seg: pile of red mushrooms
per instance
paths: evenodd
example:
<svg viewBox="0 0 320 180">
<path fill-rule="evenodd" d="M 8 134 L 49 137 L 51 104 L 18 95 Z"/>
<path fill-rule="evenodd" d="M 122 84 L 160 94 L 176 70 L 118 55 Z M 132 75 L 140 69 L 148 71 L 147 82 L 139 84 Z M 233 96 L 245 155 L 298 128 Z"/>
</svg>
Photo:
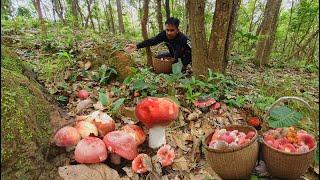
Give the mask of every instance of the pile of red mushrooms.
<svg viewBox="0 0 320 180">
<path fill-rule="evenodd" d="M 132 168 L 135 173 L 144 173 L 151 170 L 151 158 L 146 154 L 138 154 L 138 146 L 144 143 L 146 135 L 142 128 L 136 125 L 130 124 L 125 125 L 118 130 L 116 130 L 115 121 L 106 113 L 99 110 L 85 116 L 78 116 L 76 119 L 76 123 L 72 126 L 67 126 L 59 129 L 55 135 L 55 142 L 57 146 L 64 147 L 68 150 L 74 149 L 75 160 L 79 163 L 89 164 L 98 163 L 106 161 L 108 156 L 111 162 L 115 164 L 120 164 L 122 158 L 129 160 L 132 160 Z M 171 165 L 175 156 L 174 151 L 170 146 L 166 144 L 165 133 L 165 127 L 178 117 L 179 109 L 178 105 L 173 101 L 167 98 L 161 98 L 149 97 L 142 100 L 137 104 L 135 112 L 137 117 L 145 126 L 149 128 L 149 147 L 153 149 L 159 148 L 157 151 L 157 156 L 158 160 L 163 167 Z"/>
<path fill-rule="evenodd" d="M 315 138 L 311 135 L 306 132 L 307 131 L 301 130 L 297 131 L 294 127 L 290 127 L 288 128 L 283 128 L 271 129 L 264 133 L 263 135 L 263 139 L 266 145 L 267 145 L 278 150 L 289 153 L 305 153 L 310 151 L 315 147 L 316 143 Z"/>
<path fill-rule="evenodd" d="M 236 130 L 229 131 L 225 129 L 216 129 L 211 138 L 211 139 L 208 144 L 209 148 L 213 148 L 212 149 L 224 151 L 225 150 L 230 150 L 235 149 L 241 146 L 243 146 L 249 143 L 251 140 L 256 134 L 254 131 L 250 131 L 246 134 L 243 132 Z"/>
</svg>

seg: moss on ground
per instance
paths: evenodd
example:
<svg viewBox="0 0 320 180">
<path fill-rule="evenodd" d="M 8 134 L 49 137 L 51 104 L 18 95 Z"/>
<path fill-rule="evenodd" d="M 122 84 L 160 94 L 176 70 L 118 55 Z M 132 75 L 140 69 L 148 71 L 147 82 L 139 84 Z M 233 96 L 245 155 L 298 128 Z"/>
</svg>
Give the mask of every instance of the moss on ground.
<svg viewBox="0 0 320 180">
<path fill-rule="evenodd" d="M 46 164 L 45 157 L 49 144 L 50 136 L 53 134 L 50 122 L 50 112 L 52 108 L 45 98 L 37 83 L 29 79 L 23 74 L 24 68 L 23 64 L 19 60 L 14 57 L 7 56 L 2 54 L 1 59 L 1 129 L 1 169 L 2 167 L 1 178 L 8 179 L 34 179 L 40 176 L 43 168 Z"/>
</svg>

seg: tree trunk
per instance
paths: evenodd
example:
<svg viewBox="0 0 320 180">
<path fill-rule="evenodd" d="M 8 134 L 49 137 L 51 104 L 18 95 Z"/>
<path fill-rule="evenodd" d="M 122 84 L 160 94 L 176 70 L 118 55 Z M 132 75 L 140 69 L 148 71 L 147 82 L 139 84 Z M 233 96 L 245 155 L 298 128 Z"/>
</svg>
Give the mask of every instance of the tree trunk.
<svg viewBox="0 0 320 180">
<path fill-rule="evenodd" d="M 286 58 L 285 62 L 291 59 L 292 58 L 307 47 L 308 44 L 317 36 L 319 32 L 319 28 L 317 28 L 317 30 L 311 34 L 309 38 L 302 44 L 300 48 L 293 52 L 290 56 Z"/>
<path fill-rule="evenodd" d="M 109 32 L 113 32 L 111 30 L 111 25 L 110 18 L 109 18 L 107 9 L 108 7 L 106 3 L 106 1 L 104 1 L 104 7 L 103 5 L 105 18 L 106 20 L 107 28 Z"/>
<path fill-rule="evenodd" d="M 111 31 L 114 35 L 116 33 L 115 26 L 114 22 L 113 13 L 111 2 L 110 0 L 109 1 L 109 9 L 110 15 L 111 27 Z"/>
<path fill-rule="evenodd" d="M 147 25 L 148 19 L 148 13 L 149 9 L 148 4 L 149 6 L 149 0 L 144 0 L 143 3 L 143 16 L 141 22 L 142 31 L 142 35 L 144 39 L 144 40 L 148 39 Z M 151 67 L 152 67 L 152 55 L 150 47 L 146 47 L 147 59 L 147 65 Z"/>
<path fill-rule="evenodd" d="M 287 31 L 284 42 L 283 41 L 283 45 L 282 52 L 284 52 L 285 51 L 287 40 L 289 30 L 291 23 L 293 11 L 294 4 L 294 0 L 292 0 L 290 12 L 289 20 L 288 24 Z"/>
<path fill-rule="evenodd" d="M 47 30 L 46 25 L 45 25 L 43 16 L 40 3 L 40 0 L 32 0 L 34 6 L 37 12 L 39 20 L 41 25 L 41 29 L 44 34 L 48 33 L 47 32 Z"/>
<path fill-rule="evenodd" d="M 161 6 L 161 0 L 156 0 L 157 5 L 156 8 L 157 17 L 159 32 L 163 31 L 163 23 L 162 19 Z"/>
<path fill-rule="evenodd" d="M 255 65 L 261 67 L 264 65 L 267 65 L 269 61 L 273 43 L 274 41 L 277 24 L 281 3 L 282 0 L 268 0 L 266 6 L 264 14 L 264 17 L 261 26 L 260 39 L 257 43 L 256 48 Z"/>
<path fill-rule="evenodd" d="M 234 29 L 235 20 L 237 17 L 237 12 L 239 8 L 240 4 L 240 0 L 234 0 L 232 1 L 216 1 L 215 10 L 213 18 L 213 22 L 210 40 L 209 46 L 208 57 L 208 67 L 212 69 L 215 72 L 224 73 L 227 66 L 228 61 L 232 44 L 232 36 Z"/>
<path fill-rule="evenodd" d="M 42 12 L 40 2 L 40 0 L 32 0 L 34 6 L 38 15 L 38 17 L 41 23 L 42 22 L 44 21 Z"/>
<path fill-rule="evenodd" d="M 167 19 L 170 18 L 170 11 L 169 0 L 165 0 L 165 5 L 166 17 Z"/>
<path fill-rule="evenodd" d="M 77 0 L 76 5 L 77 5 L 77 9 L 80 15 L 81 21 L 82 26 L 84 26 L 85 17 L 84 16 L 81 10 L 81 8 L 79 4 L 79 1 Z"/>
<path fill-rule="evenodd" d="M 118 17 L 119 29 L 120 33 L 124 34 L 125 32 L 123 20 L 122 11 L 121 0 L 116 0 L 117 8 Z"/>
<path fill-rule="evenodd" d="M 185 25 L 186 30 L 185 28 L 185 33 L 188 37 L 190 36 L 189 21 L 189 8 L 190 10 L 189 6 L 190 7 L 189 3 L 190 5 L 190 0 L 186 0 L 185 3 L 185 21 L 186 27 Z"/>
<path fill-rule="evenodd" d="M 89 18 L 92 19 L 91 16 L 92 10 L 91 9 L 91 5 L 93 0 L 86 0 L 87 6 L 88 16 L 86 18 L 85 27 L 87 28 L 88 27 L 89 19 Z"/>
<path fill-rule="evenodd" d="M 78 21 L 78 17 L 77 2 L 79 0 L 72 0 L 72 14 L 74 19 L 73 20 L 74 26 L 78 27 L 79 26 Z"/>
<path fill-rule="evenodd" d="M 233 36 L 235 33 L 236 29 L 236 25 L 238 17 L 238 12 L 240 8 L 241 0 L 233 0 L 233 5 L 231 14 L 230 19 L 228 31 L 227 38 L 225 54 L 224 58 L 225 57 L 224 61 L 225 61 L 223 72 L 224 73 L 230 58 L 231 50 L 233 47 L 234 42 L 233 40 Z"/>
<path fill-rule="evenodd" d="M 100 12 L 101 11 L 99 7 L 99 5 L 97 1 L 98 0 L 95 0 L 94 3 L 94 9 L 95 19 L 96 17 L 98 27 L 98 31 L 101 32 L 102 28 L 101 30 L 101 25 L 100 18 L 98 12 Z"/>
<path fill-rule="evenodd" d="M 190 0 L 189 3 L 190 3 L 190 7 L 194 7 L 189 9 L 190 27 L 191 36 L 192 52 L 192 67 L 193 73 L 197 76 L 202 74 L 206 74 L 208 66 L 207 63 L 207 43 L 205 35 L 205 29 L 204 22 L 205 18 L 204 16 L 205 4 L 205 0 Z"/>
<path fill-rule="evenodd" d="M 59 18 L 63 23 L 64 25 L 68 25 L 67 24 L 63 16 L 63 7 L 60 0 L 54 0 L 54 2 L 53 6 L 55 11 Z"/>
<path fill-rule="evenodd" d="M 54 22 L 56 23 L 55 9 L 54 4 L 54 0 L 51 0 L 52 6 L 52 10 Z"/>
<path fill-rule="evenodd" d="M 254 15 L 256 7 L 256 4 L 257 0 L 254 0 L 254 5 L 252 6 L 254 6 L 251 14 L 249 26 L 248 32 L 252 32 L 253 28 L 253 23 Z"/>
</svg>

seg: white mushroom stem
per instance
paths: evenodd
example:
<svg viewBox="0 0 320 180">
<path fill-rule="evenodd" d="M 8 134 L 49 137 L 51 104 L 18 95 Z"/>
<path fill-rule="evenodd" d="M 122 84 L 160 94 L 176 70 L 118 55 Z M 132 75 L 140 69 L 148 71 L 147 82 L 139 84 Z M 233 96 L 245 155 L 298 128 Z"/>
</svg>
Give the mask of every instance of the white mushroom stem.
<svg viewBox="0 0 320 180">
<path fill-rule="evenodd" d="M 165 126 L 156 125 L 149 129 L 149 147 L 153 149 L 159 148 L 161 145 L 166 144 L 165 130 Z"/>
</svg>

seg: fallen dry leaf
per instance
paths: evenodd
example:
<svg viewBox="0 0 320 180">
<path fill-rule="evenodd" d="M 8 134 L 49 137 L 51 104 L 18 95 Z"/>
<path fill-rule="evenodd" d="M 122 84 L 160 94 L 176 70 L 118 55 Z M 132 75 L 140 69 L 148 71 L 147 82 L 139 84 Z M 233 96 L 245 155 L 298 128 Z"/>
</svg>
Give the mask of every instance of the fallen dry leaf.
<svg viewBox="0 0 320 180">
<path fill-rule="evenodd" d="M 188 121 L 192 121 L 198 119 L 200 114 L 196 113 L 198 112 L 194 112 L 190 114 L 189 114 L 187 118 Z"/>
<path fill-rule="evenodd" d="M 134 172 L 131 167 L 125 167 L 123 168 L 122 168 L 126 173 L 128 177 L 132 180 L 139 180 L 139 175 Z"/>
<path fill-rule="evenodd" d="M 93 104 L 93 107 L 97 110 L 104 110 L 105 108 L 99 100 L 97 103 Z"/>
<path fill-rule="evenodd" d="M 182 134 L 180 133 L 176 133 L 175 135 L 171 135 L 171 136 L 174 140 L 174 141 L 178 147 L 184 151 L 189 151 L 189 148 L 186 147 L 186 143 L 185 139 L 184 139 Z"/>
<path fill-rule="evenodd" d="M 90 69 L 91 65 L 92 65 L 90 61 L 86 62 L 84 65 L 84 69 L 86 70 Z"/>
<path fill-rule="evenodd" d="M 61 177 L 65 180 L 85 180 L 89 179 L 102 180 L 109 179 L 116 180 L 120 180 L 120 177 L 117 171 L 111 168 L 104 164 L 100 163 L 100 164 L 85 165 L 83 164 L 75 165 L 71 165 L 60 167 L 59 166 L 58 172 Z"/>
<path fill-rule="evenodd" d="M 198 174 L 196 175 L 190 174 L 190 176 L 189 176 L 191 180 L 202 180 L 206 179 L 206 175 L 204 174 Z"/>
<path fill-rule="evenodd" d="M 160 163 L 159 164 L 157 155 L 155 155 L 151 158 L 154 170 L 156 173 L 161 175 L 162 173 L 162 169 Z"/>
<path fill-rule="evenodd" d="M 83 100 L 78 103 L 76 107 L 76 114 L 80 113 L 81 111 L 85 109 L 90 107 L 92 104 L 93 103 L 91 99 L 89 98 L 90 99 Z"/>
<path fill-rule="evenodd" d="M 161 176 L 154 171 L 150 172 L 146 177 L 146 180 L 162 180 Z"/>
<path fill-rule="evenodd" d="M 172 169 L 174 170 L 181 171 L 187 171 L 189 172 L 188 164 L 187 160 L 183 157 L 182 157 L 178 159 L 175 159 L 172 165 Z"/>
<path fill-rule="evenodd" d="M 313 167 L 314 172 L 319 175 L 319 165 L 317 165 Z"/>
<path fill-rule="evenodd" d="M 137 119 L 135 115 L 135 107 L 128 107 L 122 106 L 120 109 L 120 114 L 123 116 L 128 117 L 134 120 L 138 120 Z"/>
</svg>

